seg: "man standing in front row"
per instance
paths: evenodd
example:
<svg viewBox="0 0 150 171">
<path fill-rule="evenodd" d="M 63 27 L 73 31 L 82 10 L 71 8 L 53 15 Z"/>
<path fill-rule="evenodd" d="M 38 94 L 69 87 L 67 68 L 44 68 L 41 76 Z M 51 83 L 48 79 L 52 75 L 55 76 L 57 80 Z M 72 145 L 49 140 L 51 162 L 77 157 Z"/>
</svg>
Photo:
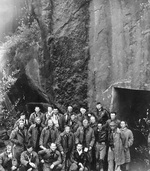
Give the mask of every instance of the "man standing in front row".
<svg viewBox="0 0 150 171">
<path fill-rule="evenodd" d="M 20 121 L 19 124 L 19 126 L 12 131 L 10 135 L 10 140 L 13 144 L 13 150 L 14 156 L 17 160 L 19 164 L 20 162 L 20 157 L 21 153 L 25 150 L 25 147 L 27 143 L 28 138 L 28 134 L 27 130 L 24 125 L 25 123 L 22 121 Z"/>
<path fill-rule="evenodd" d="M 66 126 L 64 132 L 62 132 L 59 136 L 57 144 L 58 148 L 62 155 L 63 160 L 62 167 L 62 171 L 66 171 L 67 170 L 65 169 L 70 167 L 70 160 L 72 156 L 74 148 L 75 138 L 74 140 L 74 135 L 71 131 L 70 133 L 70 127 L 68 126 Z"/>
<path fill-rule="evenodd" d="M 121 125 L 120 123 L 121 127 L 121 132 L 124 136 L 125 140 L 124 146 L 125 160 L 125 166 L 124 170 L 125 169 L 124 171 L 129 171 L 129 164 L 131 160 L 130 153 L 130 149 L 128 149 L 132 146 L 134 139 L 133 134 L 131 130 L 127 128 L 127 123 L 125 121 L 121 121 Z"/>
</svg>

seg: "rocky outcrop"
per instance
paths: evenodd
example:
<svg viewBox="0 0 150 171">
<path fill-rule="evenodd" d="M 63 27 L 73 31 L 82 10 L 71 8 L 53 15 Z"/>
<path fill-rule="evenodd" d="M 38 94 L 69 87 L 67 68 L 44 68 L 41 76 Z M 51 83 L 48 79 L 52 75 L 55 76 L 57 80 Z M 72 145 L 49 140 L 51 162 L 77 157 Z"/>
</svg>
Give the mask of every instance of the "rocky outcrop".
<svg viewBox="0 0 150 171">
<path fill-rule="evenodd" d="M 96 101 L 100 101 L 109 108 L 111 100 L 111 93 L 112 87 L 117 87 L 134 89 L 141 90 L 150 90 L 149 69 L 149 51 L 149 36 L 150 38 L 149 29 L 150 28 L 149 21 L 150 12 L 149 3 L 145 0 L 140 0 L 138 1 L 134 0 L 130 1 L 122 0 L 107 1 L 103 0 L 93 0 L 90 5 L 90 51 L 89 74 L 89 89 L 88 93 L 89 99 L 89 105 L 91 109 Z"/>
</svg>

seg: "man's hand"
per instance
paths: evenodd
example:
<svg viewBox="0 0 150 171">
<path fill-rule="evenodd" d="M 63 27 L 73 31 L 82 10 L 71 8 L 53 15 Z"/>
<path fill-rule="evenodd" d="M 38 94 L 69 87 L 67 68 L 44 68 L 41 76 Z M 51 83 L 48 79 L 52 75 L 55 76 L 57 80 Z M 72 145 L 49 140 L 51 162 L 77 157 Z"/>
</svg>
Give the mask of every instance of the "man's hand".
<svg viewBox="0 0 150 171">
<path fill-rule="evenodd" d="M 18 167 L 15 166 L 12 166 L 11 169 L 14 170 Z"/>
<path fill-rule="evenodd" d="M 80 166 L 83 168 L 84 167 L 82 163 L 79 163 L 79 167 Z"/>
<path fill-rule="evenodd" d="M 41 145 L 40 147 L 41 149 L 46 150 L 47 148 Z"/>
<path fill-rule="evenodd" d="M 10 153 L 9 155 L 8 153 L 8 158 L 12 159 L 12 153 Z"/>
<path fill-rule="evenodd" d="M 121 133 L 120 129 L 118 127 L 117 129 L 117 133 Z"/>
<path fill-rule="evenodd" d="M 44 163 L 44 160 L 42 158 L 41 163 Z"/>
<path fill-rule="evenodd" d="M 36 168 L 36 165 L 33 163 L 31 162 L 29 163 L 31 167 Z"/>
<path fill-rule="evenodd" d="M 32 171 L 32 168 L 30 168 L 26 171 Z"/>
<path fill-rule="evenodd" d="M 53 169 L 54 168 L 54 164 L 53 163 L 50 167 L 50 169 Z"/>
<path fill-rule="evenodd" d="M 61 154 L 64 155 L 64 152 L 62 150 Z"/>
<path fill-rule="evenodd" d="M 92 150 L 92 147 L 90 145 L 89 150 Z"/>
</svg>

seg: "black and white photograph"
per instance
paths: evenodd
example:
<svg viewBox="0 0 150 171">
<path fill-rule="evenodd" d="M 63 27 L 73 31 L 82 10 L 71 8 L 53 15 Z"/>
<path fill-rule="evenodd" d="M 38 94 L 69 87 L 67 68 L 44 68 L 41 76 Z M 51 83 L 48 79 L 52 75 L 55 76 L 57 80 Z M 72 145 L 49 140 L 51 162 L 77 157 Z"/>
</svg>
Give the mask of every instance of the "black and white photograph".
<svg viewBox="0 0 150 171">
<path fill-rule="evenodd" d="M 0 171 L 150 171 L 150 0 L 0 0 Z"/>
</svg>

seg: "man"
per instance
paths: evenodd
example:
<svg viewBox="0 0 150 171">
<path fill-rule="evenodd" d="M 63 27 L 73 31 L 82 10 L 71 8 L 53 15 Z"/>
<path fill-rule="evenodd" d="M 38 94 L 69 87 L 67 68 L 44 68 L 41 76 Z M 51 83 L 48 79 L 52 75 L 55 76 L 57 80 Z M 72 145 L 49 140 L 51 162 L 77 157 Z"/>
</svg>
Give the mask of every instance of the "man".
<svg viewBox="0 0 150 171">
<path fill-rule="evenodd" d="M 108 154 L 108 171 L 114 171 L 114 167 L 115 169 L 115 171 L 120 171 L 121 166 L 125 163 L 125 157 L 123 143 L 124 145 L 124 136 L 121 132 L 117 126 L 118 126 L 116 122 L 112 121 L 109 125 L 111 129 L 108 134 L 108 143 L 109 147 Z"/>
<path fill-rule="evenodd" d="M 130 153 L 130 149 L 129 149 L 132 145 L 134 140 L 132 131 L 131 130 L 127 128 L 127 123 L 125 121 L 121 121 L 120 126 L 121 124 L 121 133 L 124 135 L 125 139 L 124 147 L 125 159 L 125 171 L 128 171 L 129 169 L 129 164 L 131 160 Z"/>
<path fill-rule="evenodd" d="M 48 126 L 43 129 L 40 137 L 40 148 L 44 150 L 47 150 L 45 149 L 49 148 L 51 143 L 56 143 L 57 139 L 58 139 L 59 133 L 58 129 L 54 127 L 54 125 L 51 119 L 49 119 L 48 122 Z"/>
<path fill-rule="evenodd" d="M 97 124 L 95 116 L 91 116 L 90 119 L 90 126 L 94 131 L 94 135 L 97 129 Z"/>
<path fill-rule="evenodd" d="M 64 115 L 65 125 L 69 125 L 68 124 L 71 118 L 71 116 L 73 113 L 73 107 L 72 106 L 68 106 L 67 111 Z"/>
<path fill-rule="evenodd" d="M 49 149 L 45 149 L 40 151 L 39 152 L 38 154 L 40 155 L 42 159 L 41 161 L 43 164 L 43 171 L 53 171 L 51 170 L 56 171 L 61 170 L 62 166 L 61 163 L 62 161 L 60 152 L 55 149 L 57 148 L 55 143 L 51 143 L 50 147 Z"/>
<path fill-rule="evenodd" d="M 107 133 L 106 126 L 103 126 L 102 123 L 98 123 L 97 129 L 96 132 L 96 137 L 95 135 L 96 141 L 96 170 L 99 171 L 103 171 L 104 169 L 104 160 L 106 155 L 106 151 L 107 137 Z"/>
<path fill-rule="evenodd" d="M 95 142 L 92 149 L 92 160 L 91 167 L 92 165 L 92 170 L 95 170 L 96 168 L 96 149 L 95 151 L 96 140 Z M 94 115 L 91 115 L 90 120 L 90 126 L 94 131 L 94 136 L 96 136 L 97 127 L 97 123 Z"/>
<path fill-rule="evenodd" d="M 25 123 L 22 121 L 20 121 L 19 124 L 19 126 L 11 132 L 10 136 L 10 140 L 13 144 L 13 150 L 14 156 L 17 160 L 19 164 L 20 162 L 20 157 L 21 153 L 25 150 L 25 147 L 27 143 L 28 139 L 28 134 L 27 130 L 24 125 Z"/>
<path fill-rule="evenodd" d="M 89 161 L 89 164 L 91 164 L 92 160 L 92 149 L 95 142 L 94 130 L 90 127 L 87 119 L 84 119 L 83 121 L 83 125 L 78 128 L 76 134 L 75 132 L 76 137 L 76 141 L 75 141 L 77 145 L 79 143 L 83 145 L 84 151 L 87 152 L 91 159 L 91 161 Z"/>
<path fill-rule="evenodd" d="M 70 128 L 69 126 L 65 126 L 65 128 L 64 132 L 60 134 L 58 140 L 57 144 L 58 148 L 62 155 L 63 156 L 62 171 L 65 171 L 70 165 L 70 161 L 74 148 L 74 136 L 72 132 L 70 132 Z"/>
<path fill-rule="evenodd" d="M 47 123 L 48 121 L 51 117 L 53 113 L 53 108 L 50 106 L 49 106 L 46 113 L 44 115 L 43 113 L 42 122 L 43 125 L 47 126 Z"/>
<path fill-rule="evenodd" d="M 102 124 L 106 124 L 106 122 L 109 118 L 109 114 L 108 111 L 105 110 L 100 102 L 99 101 L 96 105 L 96 118 L 97 122 L 101 122 Z"/>
<path fill-rule="evenodd" d="M 23 121 L 26 128 L 28 129 L 29 125 L 29 123 L 27 119 L 26 120 L 26 116 L 23 112 L 20 116 L 20 118 L 15 122 L 13 130 L 14 129 L 17 127 L 18 127 L 20 121 Z"/>
<path fill-rule="evenodd" d="M 11 145 L 8 144 L 6 147 L 6 150 L 2 153 L 0 155 L 0 171 L 17 171 L 18 167 L 17 169 L 17 162 L 15 163 L 14 160 L 16 159 L 13 159 L 12 149 Z M 14 162 L 15 164 L 13 164 Z"/>
<path fill-rule="evenodd" d="M 70 125 L 71 132 L 75 133 L 79 127 L 80 125 L 81 127 L 81 122 L 77 120 L 74 113 L 71 115 L 70 121 L 68 123 L 69 127 Z"/>
<path fill-rule="evenodd" d="M 22 165 L 20 170 L 23 171 L 38 171 L 39 160 L 38 155 L 34 150 L 33 152 L 33 148 L 32 145 L 28 144 L 27 146 L 27 150 L 23 152 L 22 151 L 21 158 L 21 163 Z"/>
<path fill-rule="evenodd" d="M 88 170 L 87 165 L 88 167 L 88 156 L 83 150 L 83 148 L 82 144 L 77 144 L 76 150 L 74 152 L 72 156 L 71 162 L 73 163 L 71 165 L 69 171 L 86 171 Z"/>
<path fill-rule="evenodd" d="M 86 119 L 87 119 L 88 116 L 86 114 L 86 109 L 82 107 L 80 108 L 80 112 L 77 116 L 77 120 L 81 122 L 81 124 L 83 120 Z"/>
<path fill-rule="evenodd" d="M 41 119 L 38 117 L 36 117 L 35 120 L 35 124 L 31 125 L 28 131 L 28 135 L 29 141 L 32 145 L 33 146 L 33 150 L 37 152 L 39 151 L 39 141 L 42 130 L 43 129 L 41 125 Z"/>
<path fill-rule="evenodd" d="M 119 128 L 120 128 L 120 120 L 118 120 L 116 116 L 116 112 L 111 112 L 110 115 L 110 119 L 108 119 L 106 124 L 108 127 L 109 130 L 110 126 L 109 126 L 112 121 L 115 122 L 116 127 Z"/>
<path fill-rule="evenodd" d="M 59 131 L 62 132 L 64 131 L 65 121 L 64 120 L 64 116 L 61 114 L 59 112 L 57 108 L 56 107 L 53 111 L 53 114 L 51 118 L 56 128 L 58 128 Z"/>
<path fill-rule="evenodd" d="M 40 112 L 40 108 L 36 106 L 35 108 L 35 112 L 32 113 L 29 118 L 29 123 L 30 125 L 35 124 L 35 118 L 38 117 L 42 120 L 43 115 L 44 114 Z M 43 127 L 45 126 L 43 125 L 42 125 Z"/>
</svg>

